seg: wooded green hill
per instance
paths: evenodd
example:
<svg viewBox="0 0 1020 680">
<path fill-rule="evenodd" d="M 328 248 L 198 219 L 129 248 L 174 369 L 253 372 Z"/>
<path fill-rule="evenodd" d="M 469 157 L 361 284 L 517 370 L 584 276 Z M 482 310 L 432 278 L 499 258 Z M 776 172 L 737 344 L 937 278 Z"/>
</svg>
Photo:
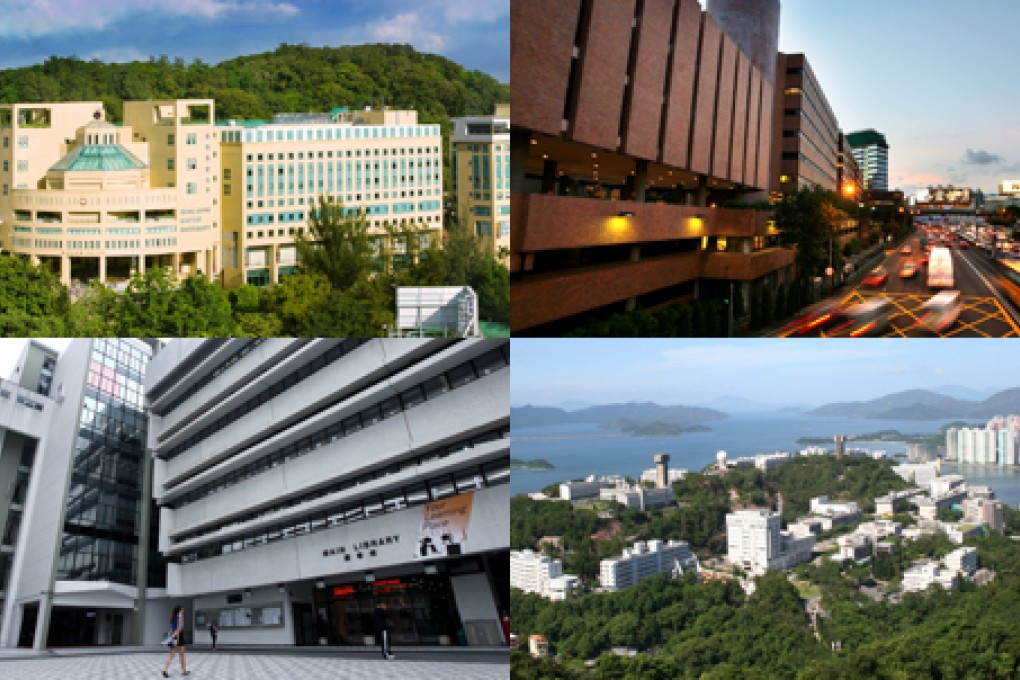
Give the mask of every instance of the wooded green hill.
<svg viewBox="0 0 1020 680">
<path fill-rule="evenodd" d="M 408 45 L 374 44 L 334 47 L 281 44 L 274 52 L 237 57 L 212 66 L 197 59 L 189 63 L 163 55 L 142 63 L 106 64 L 98 60 L 85 61 L 74 57 L 51 57 L 40 65 L 0 71 L 0 103 L 102 100 L 111 121 L 120 122 L 123 101 L 157 98 L 215 98 L 217 119 L 268 119 L 277 112 L 327 111 L 340 105 L 355 108 L 384 105 L 418 110 L 420 123 L 441 123 L 447 132 L 450 117 L 493 113 L 495 103 L 509 101 L 509 86 L 479 71 L 470 71 L 443 57 L 418 52 Z"/>
</svg>

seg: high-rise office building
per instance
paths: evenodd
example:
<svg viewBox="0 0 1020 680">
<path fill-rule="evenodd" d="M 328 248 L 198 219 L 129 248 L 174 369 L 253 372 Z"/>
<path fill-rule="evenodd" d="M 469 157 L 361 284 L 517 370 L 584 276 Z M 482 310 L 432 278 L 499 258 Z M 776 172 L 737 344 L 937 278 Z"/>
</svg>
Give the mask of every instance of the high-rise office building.
<svg viewBox="0 0 1020 680">
<path fill-rule="evenodd" d="M 163 267 L 183 275 L 200 274 L 211 277 L 219 275 L 220 220 L 218 204 L 219 150 L 214 128 L 214 103 L 211 99 L 124 102 L 123 125 L 107 123 L 102 102 L 18 104 L 0 105 L 0 250 L 24 255 L 56 272 L 64 284 L 94 279 L 111 283 L 123 282 L 148 268 Z"/>
<path fill-rule="evenodd" d="M 450 163 L 458 217 L 463 227 L 468 229 L 492 248 L 495 254 L 503 258 L 509 257 L 510 237 L 510 122 L 509 105 L 500 105 L 493 116 L 474 116 L 451 119 L 454 127 L 451 143 Z"/>
<path fill-rule="evenodd" d="M 732 564 L 741 566 L 755 573 L 765 573 L 780 555 L 782 546 L 780 533 L 781 519 L 779 515 L 767 510 L 741 510 L 726 515 L 728 552 L 727 557 Z"/>
<path fill-rule="evenodd" d="M 884 135 L 873 129 L 869 129 L 850 133 L 846 135 L 852 149 L 853 155 L 860 169 L 865 190 L 888 191 L 888 144 Z"/>
<path fill-rule="evenodd" d="M 164 600 L 165 564 L 156 549 L 149 478 L 151 469 L 145 450 L 147 421 L 143 409 L 143 378 L 153 347 L 137 340 L 99 339 L 74 341 L 62 355 L 34 342 L 28 343 L 10 381 L 0 381 L 0 487 L 11 490 L 0 499 L 5 529 L 0 568 L 4 596 L 0 635 L 0 645 L 42 648 L 59 645 L 105 645 L 155 643 L 164 629 L 169 604 Z"/>
<path fill-rule="evenodd" d="M 477 339 L 172 340 L 148 365 L 145 396 L 149 411 L 148 445 L 154 460 L 153 494 L 160 506 L 159 549 L 169 558 L 167 593 L 185 604 L 185 619 L 199 643 L 208 639 L 207 623 L 217 621 L 223 643 L 364 645 L 377 635 L 371 614 L 383 602 L 395 644 L 502 644 L 501 613 L 509 610 L 509 342 Z"/>
<path fill-rule="evenodd" d="M 807 188 L 818 187 L 833 192 L 838 192 L 838 163 L 840 132 L 838 122 L 805 55 L 779 53 L 776 70 L 779 81 L 777 88 L 773 153 L 773 181 L 777 191 L 788 194 Z"/>
<path fill-rule="evenodd" d="M 245 282 L 255 285 L 274 283 L 297 268 L 295 235 L 309 236 L 308 218 L 322 196 L 344 204 L 346 214 L 365 216 L 378 252 L 391 254 L 395 267 L 404 264 L 408 256 L 442 236 L 442 140 L 439 125 L 418 124 L 417 112 L 384 109 L 352 111 L 339 108 L 320 114 L 279 114 L 270 122 L 221 121 L 216 128 L 222 143 L 223 165 L 222 197 L 225 283 L 232 286 Z M 419 244 L 407 244 L 407 236 L 390 237 L 387 228 L 406 233 L 415 230 Z"/>
</svg>

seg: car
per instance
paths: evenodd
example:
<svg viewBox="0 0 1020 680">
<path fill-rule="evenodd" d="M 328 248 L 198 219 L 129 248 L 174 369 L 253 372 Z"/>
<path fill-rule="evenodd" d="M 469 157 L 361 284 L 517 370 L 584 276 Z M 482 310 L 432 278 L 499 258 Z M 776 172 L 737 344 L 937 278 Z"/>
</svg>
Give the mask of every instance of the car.
<svg viewBox="0 0 1020 680">
<path fill-rule="evenodd" d="M 865 277 L 862 282 L 863 285 L 873 287 L 877 287 L 882 285 L 886 282 L 888 275 L 887 271 L 884 267 L 880 266 L 870 271 Z"/>
<path fill-rule="evenodd" d="M 907 255 L 913 254 L 912 253 L 912 247 L 908 244 L 903 246 L 900 250 L 900 254 Z"/>
<path fill-rule="evenodd" d="M 946 290 L 938 293 L 923 304 L 920 309 L 921 313 L 916 325 L 933 331 L 940 332 L 950 327 L 957 319 L 962 309 L 962 304 L 960 292 L 956 290 Z"/>
<path fill-rule="evenodd" d="M 958 248 L 962 250 L 966 250 L 970 247 L 969 246 L 968 242 L 961 240 L 958 244 Z"/>
<path fill-rule="evenodd" d="M 910 278 L 914 277 L 917 273 L 917 265 L 911 261 L 906 261 L 903 265 L 900 271 L 899 276 L 902 278 Z"/>
<path fill-rule="evenodd" d="M 834 322 L 839 307 L 838 303 L 830 301 L 824 301 L 808 307 L 801 311 L 798 316 L 784 326 L 781 333 L 785 335 L 802 335 L 814 331 L 823 329 Z"/>
<path fill-rule="evenodd" d="M 830 337 L 856 337 L 880 335 L 888 328 L 892 314 L 893 308 L 892 303 L 887 298 L 877 297 L 858 304 L 853 305 L 842 310 L 838 313 L 838 317 L 827 334 Z"/>
</svg>

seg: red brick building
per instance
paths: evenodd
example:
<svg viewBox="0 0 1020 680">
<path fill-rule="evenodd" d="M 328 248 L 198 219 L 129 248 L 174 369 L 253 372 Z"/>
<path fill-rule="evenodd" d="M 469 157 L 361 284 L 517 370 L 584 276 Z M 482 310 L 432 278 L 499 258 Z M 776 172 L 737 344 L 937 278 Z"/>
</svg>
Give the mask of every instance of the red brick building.
<svg viewBox="0 0 1020 680">
<path fill-rule="evenodd" d="M 593 316 L 680 300 L 726 295 L 732 284 L 741 286 L 747 301 L 751 286 L 774 286 L 790 274 L 794 252 L 777 246 L 768 212 L 724 207 L 731 200 L 767 198 L 770 181 L 780 0 L 708 0 L 706 12 L 696 0 L 515 0 L 511 4 L 511 98 L 515 113 L 511 121 L 511 220 L 512 328 L 513 332 L 557 334 Z"/>
</svg>

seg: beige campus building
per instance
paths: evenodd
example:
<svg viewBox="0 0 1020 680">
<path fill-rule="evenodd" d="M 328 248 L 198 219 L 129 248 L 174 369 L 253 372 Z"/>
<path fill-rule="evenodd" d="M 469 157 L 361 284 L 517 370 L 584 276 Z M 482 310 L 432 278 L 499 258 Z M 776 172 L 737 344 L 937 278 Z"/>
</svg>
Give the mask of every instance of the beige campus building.
<svg viewBox="0 0 1020 680">
<path fill-rule="evenodd" d="M 149 268 L 162 267 L 180 275 L 200 274 L 212 278 L 220 276 L 219 148 L 213 99 L 124 102 L 123 125 L 106 122 L 102 102 L 18 104 L 0 107 L 0 251 L 28 256 L 32 261 L 51 267 L 65 285 L 96 279 L 113 285 Z"/>
<path fill-rule="evenodd" d="M 451 167 L 453 174 L 458 219 L 479 238 L 491 245 L 495 253 L 504 261 L 508 261 L 510 242 L 510 182 L 509 167 L 510 145 L 510 116 L 509 105 L 498 105 L 494 116 L 472 116 L 453 119 L 454 129 L 451 141 Z"/>
<path fill-rule="evenodd" d="M 378 252 L 388 252 L 398 266 L 411 255 L 405 237 L 391 237 L 388 230 L 413 231 L 423 247 L 442 234 L 442 147 L 440 125 L 418 125 L 416 111 L 335 109 L 327 113 L 278 114 L 271 122 L 222 121 L 218 126 L 223 157 L 222 203 L 225 284 L 232 287 L 244 282 L 256 285 L 275 283 L 295 269 L 298 260 L 293 238 L 308 234 L 308 217 L 322 195 L 342 204 L 349 215 L 363 214 L 370 223 Z"/>
</svg>

